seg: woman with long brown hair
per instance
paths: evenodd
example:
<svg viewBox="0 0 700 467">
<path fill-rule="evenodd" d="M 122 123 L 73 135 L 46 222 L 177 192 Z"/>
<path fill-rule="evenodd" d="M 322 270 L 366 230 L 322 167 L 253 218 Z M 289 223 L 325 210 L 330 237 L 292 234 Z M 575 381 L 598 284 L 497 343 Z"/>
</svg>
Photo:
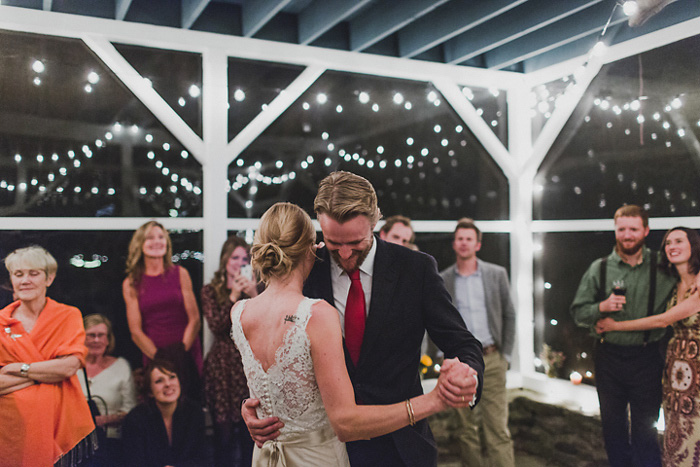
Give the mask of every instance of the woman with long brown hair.
<svg viewBox="0 0 700 467">
<path fill-rule="evenodd" d="M 205 359 L 203 373 L 205 398 L 213 420 L 214 430 L 215 465 L 220 466 L 250 466 L 252 458 L 253 442 L 242 419 L 240 409 L 242 401 L 248 394 L 247 384 L 239 352 L 230 337 L 231 325 L 230 311 L 233 305 L 241 299 L 258 296 L 258 289 L 250 268 L 249 247 L 245 240 L 237 236 L 230 236 L 224 244 L 221 251 L 218 268 L 211 283 L 204 286 L 201 293 L 202 312 L 214 337 L 214 342 Z"/>
<path fill-rule="evenodd" d="M 199 335 L 200 325 L 200 316 L 190 276 L 185 268 L 172 264 L 172 244 L 167 230 L 158 222 L 151 221 L 144 224 L 136 230 L 130 242 L 126 268 L 127 276 L 123 282 L 122 292 L 126 305 L 127 320 L 133 341 L 142 351 L 145 364 L 160 352 L 161 357 L 177 361 L 180 371 L 186 371 L 185 352 L 190 356 L 200 375 L 202 367 L 202 352 Z M 194 375 L 183 376 L 186 393 L 191 385 L 196 388 L 197 381 L 191 381 Z"/>
</svg>

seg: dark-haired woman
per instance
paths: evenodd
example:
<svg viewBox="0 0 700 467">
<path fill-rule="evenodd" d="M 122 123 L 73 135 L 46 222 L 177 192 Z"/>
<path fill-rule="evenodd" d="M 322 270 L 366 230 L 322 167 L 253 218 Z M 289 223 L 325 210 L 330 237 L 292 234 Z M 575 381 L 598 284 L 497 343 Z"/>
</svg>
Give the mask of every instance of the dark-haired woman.
<svg viewBox="0 0 700 467">
<path fill-rule="evenodd" d="M 242 401 L 249 394 L 240 354 L 230 337 L 231 323 L 230 312 L 233 305 L 241 299 L 258 296 L 257 284 L 250 275 L 241 274 L 242 267 L 249 266 L 249 245 L 241 238 L 233 235 L 223 244 L 218 268 L 211 283 L 204 286 L 201 293 L 202 310 L 214 338 L 214 342 L 205 360 L 203 373 L 205 398 L 214 422 L 214 439 L 215 461 L 217 466 L 250 466 L 254 444 L 242 419 L 240 409 Z"/>
<path fill-rule="evenodd" d="M 662 242 L 663 252 L 660 266 L 668 269 L 679 281 L 666 311 L 662 314 L 626 321 L 615 321 L 612 316 L 598 321 L 596 329 L 599 333 L 606 332 L 643 330 L 673 326 L 674 335 L 668 344 L 663 382 L 663 403 L 665 419 L 663 462 L 666 467 L 697 466 L 700 453 L 700 315 L 700 296 L 695 286 L 700 267 L 700 235 L 694 230 L 683 227 L 676 227 L 667 232 Z"/>
<path fill-rule="evenodd" d="M 195 467 L 207 465 L 205 450 L 206 441 L 205 434 L 204 415 L 198 404 L 192 402 L 181 396 L 180 382 L 174 365 L 166 360 L 151 360 L 144 371 L 144 390 L 147 400 L 129 412 L 123 422 L 122 435 L 124 450 L 124 465 L 144 467 L 185 466 Z"/>
</svg>

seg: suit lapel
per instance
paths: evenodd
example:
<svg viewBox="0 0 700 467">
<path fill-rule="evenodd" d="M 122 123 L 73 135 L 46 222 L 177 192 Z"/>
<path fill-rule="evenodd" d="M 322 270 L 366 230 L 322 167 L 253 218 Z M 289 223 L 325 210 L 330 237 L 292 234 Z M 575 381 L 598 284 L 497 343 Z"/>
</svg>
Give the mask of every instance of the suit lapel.
<svg viewBox="0 0 700 467">
<path fill-rule="evenodd" d="M 318 259 L 316 260 L 311 276 L 307 279 L 307 295 L 313 298 L 320 298 L 325 300 L 333 306 L 335 306 L 332 287 L 331 272 L 330 266 L 331 260 L 327 249 L 325 248 L 317 252 Z"/>
</svg>

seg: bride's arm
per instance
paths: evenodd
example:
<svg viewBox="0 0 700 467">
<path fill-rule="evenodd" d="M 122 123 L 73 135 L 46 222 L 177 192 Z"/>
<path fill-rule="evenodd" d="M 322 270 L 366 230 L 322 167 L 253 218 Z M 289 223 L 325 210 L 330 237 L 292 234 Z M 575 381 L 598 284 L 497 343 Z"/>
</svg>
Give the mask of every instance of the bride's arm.
<svg viewBox="0 0 700 467">
<path fill-rule="evenodd" d="M 367 439 L 395 431 L 409 424 L 408 408 L 405 402 L 379 406 L 356 405 L 354 391 L 346 368 L 338 312 L 326 302 L 318 302 L 314 307 L 313 314 L 307 326 L 307 332 L 311 345 L 311 352 L 316 377 L 324 404 L 331 423 L 339 439 L 344 442 L 362 439 Z M 416 422 L 448 407 L 438 397 L 438 391 L 434 390 L 427 394 L 410 399 Z"/>
</svg>

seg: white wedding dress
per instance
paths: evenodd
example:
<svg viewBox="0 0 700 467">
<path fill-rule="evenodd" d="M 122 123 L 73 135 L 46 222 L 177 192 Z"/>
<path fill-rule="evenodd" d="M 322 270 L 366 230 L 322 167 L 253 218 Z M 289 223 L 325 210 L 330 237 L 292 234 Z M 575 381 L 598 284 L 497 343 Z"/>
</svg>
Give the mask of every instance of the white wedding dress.
<svg viewBox="0 0 700 467">
<path fill-rule="evenodd" d="M 262 449 L 255 447 L 253 466 L 349 466 L 345 445 L 338 440 L 330 425 L 316 380 L 306 327 L 311 315 L 311 308 L 318 300 L 304 298 L 298 306 L 293 324 L 287 329 L 281 345 L 276 351 L 274 362 L 266 372 L 253 352 L 243 331 L 240 319 L 248 300 L 240 300 L 231 311 L 232 325 L 231 336 L 241 355 L 251 397 L 261 401 L 256 413 L 259 418 L 278 417 L 284 424 L 277 439 L 265 443 Z"/>
</svg>

